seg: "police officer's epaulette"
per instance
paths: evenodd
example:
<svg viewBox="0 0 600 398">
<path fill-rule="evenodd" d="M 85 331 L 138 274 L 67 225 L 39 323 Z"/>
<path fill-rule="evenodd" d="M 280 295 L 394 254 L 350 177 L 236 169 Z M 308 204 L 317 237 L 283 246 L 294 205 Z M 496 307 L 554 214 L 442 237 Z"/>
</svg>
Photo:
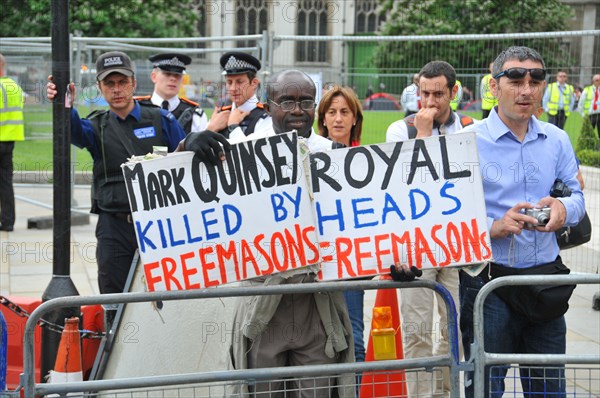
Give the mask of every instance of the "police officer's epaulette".
<svg viewBox="0 0 600 398">
<path fill-rule="evenodd" d="M 140 105 L 148 106 L 152 106 L 159 107 L 159 106 L 152 103 L 150 94 L 146 96 L 134 96 L 133 99 L 137 101 Z"/>
<path fill-rule="evenodd" d="M 152 104 L 152 96 L 150 95 L 140 95 L 132 98 L 138 102 L 138 104 L 146 106 L 154 106 L 158 108 L 160 108 L 160 106 Z"/>
<path fill-rule="evenodd" d="M 199 103 L 197 103 L 186 98 L 181 98 L 180 96 L 180 101 L 181 101 L 195 107 L 198 107 L 199 105 Z"/>
<path fill-rule="evenodd" d="M 146 95 L 144 96 L 134 96 L 133 99 L 139 101 L 147 100 L 151 100 L 151 95 Z"/>
<path fill-rule="evenodd" d="M 258 102 L 257 104 L 257 108 L 262 110 L 263 111 L 261 115 L 260 114 L 259 119 L 265 119 L 270 116 L 269 115 L 266 110 L 265 107 L 265 106 L 262 102 Z"/>
<path fill-rule="evenodd" d="M 90 120 L 96 118 L 105 114 L 109 112 L 109 110 L 108 109 L 105 109 L 101 110 L 96 110 L 90 113 L 86 118 Z"/>
<path fill-rule="evenodd" d="M 157 108 L 162 109 L 160 106 L 156 105 L 149 99 L 145 99 L 143 100 L 138 100 L 137 102 L 142 106 L 149 107 L 153 107 Z"/>
</svg>

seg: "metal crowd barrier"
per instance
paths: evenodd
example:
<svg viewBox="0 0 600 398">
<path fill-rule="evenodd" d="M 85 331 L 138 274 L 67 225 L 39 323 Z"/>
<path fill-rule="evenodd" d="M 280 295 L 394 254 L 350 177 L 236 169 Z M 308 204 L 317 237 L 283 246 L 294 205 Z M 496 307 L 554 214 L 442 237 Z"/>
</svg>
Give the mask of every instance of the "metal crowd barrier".
<svg viewBox="0 0 600 398">
<path fill-rule="evenodd" d="M 179 391 L 198 383 L 209 393 L 230 384 L 243 382 L 250 384 L 260 381 L 322 377 L 328 375 L 374 371 L 393 372 L 391 371 L 423 369 L 430 371 L 437 367 L 448 367 L 450 371 L 451 397 L 460 397 L 460 372 L 474 371 L 475 396 L 484 396 L 484 370 L 486 366 L 509 366 L 516 363 L 526 363 L 530 366 L 543 366 L 566 364 L 593 365 L 592 369 L 573 368 L 569 371 L 583 373 L 584 382 L 591 383 L 600 377 L 600 355 L 514 354 L 486 353 L 484 345 L 483 304 L 487 296 L 496 288 L 507 285 L 543 284 L 548 285 L 573 284 L 600 284 L 600 275 L 564 275 L 560 276 L 527 276 L 507 277 L 491 281 L 482 288 L 476 299 L 474 309 L 474 341 L 471 346 L 472 357 L 466 362 L 459 361 L 457 317 L 455 305 L 448 291 L 441 285 L 432 281 L 420 280 L 404 283 L 387 280 L 330 282 L 262 287 L 225 287 L 187 291 L 127 293 L 53 299 L 40 305 L 31 315 L 26 325 L 24 341 L 24 370 L 21 381 L 26 398 L 40 395 L 108 391 L 116 397 L 126 396 L 133 397 L 132 389 L 146 389 L 147 397 L 152 396 L 152 388 L 171 387 L 159 391 Z M 34 367 L 33 334 L 35 325 L 44 313 L 60 308 L 97 304 L 112 304 L 231 297 L 278 294 L 311 293 L 326 291 L 366 290 L 399 288 L 422 288 L 432 289 L 438 293 L 444 301 L 448 315 L 448 331 L 450 352 L 446 355 L 415 359 L 392 360 L 358 363 L 283 367 L 239 370 L 229 370 L 193 373 L 54 384 L 36 384 L 34 380 Z M 194 387 L 190 387 L 191 396 L 197 397 Z M 106 396 L 97 392 L 94 397 Z"/>
<path fill-rule="evenodd" d="M 593 284 L 600 285 L 600 275 L 537 275 L 533 276 L 514 276 L 499 278 L 491 281 L 482 287 L 475 299 L 473 319 L 474 325 L 474 341 L 471 345 L 471 358 L 468 362 L 474 365 L 474 375 L 473 379 L 475 396 L 488 396 L 484 393 L 485 377 L 485 367 L 495 365 L 509 366 L 513 364 L 526 364 L 529 368 L 537 365 L 540 369 L 550 366 L 573 364 L 595 365 L 594 371 L 590 370 L 589 377 L 599 377 L 600 371 L 600 353 L 593 355 L 539 354 L 512 354 L 490 353 L 485 351 L 484 342 L 484 319 L 483 312 L 485 299 L 491 292 L 500 287 L 510 285 L 535 285 Z M 567 396 L 575 396 L 574 393 Z M 489 376 L 492 377 L 492 371 Z"/>
<path fill-rule="evenodd" d="M 411 369 L 424 369 L 429 371 L 437 367 L 448 367 L 450 371 L 452 397 L 460 397 L 459 372 L 470 368 L 464 368 L 459 359 L 457 317 L 456 308 L 449 292 L 441 285 L 433 281 L 421 280 L 405 283 L 388 280 L 352 281 L 258 287 L 224 287 L 186 291 L 148 292 L 65 297 L 50 300 L 44 303 L 31 313 L 25 328 L 24 343 L 24 372 L 20 378 L 26 398 L 49 394 L 60 394 L 157 387 L 180 386 L 203 383 L 244 382 L 251 384 L 257 381 L 266 381 L 285 378 L 317 377 L 327 375 L 373 371 L 389 371 Z M 391 288 L 428 288 L 437 292 L 445 302 L 448 318 L 449 353 L 445 355 L 415 359 L 388 360 L 371 362 L 281 367 L 254 369 L 213 371 L 209 372 L 102 380 L 51 384 L 34 383 L 34 351 L 33 347 L 34 327 L 44 313 L 64 307 L 75 307 L 94 304 L 111 304 L 232 297 L 261 295 L 311 293 L 326 291 L 370 290 Z"/>
</svg>

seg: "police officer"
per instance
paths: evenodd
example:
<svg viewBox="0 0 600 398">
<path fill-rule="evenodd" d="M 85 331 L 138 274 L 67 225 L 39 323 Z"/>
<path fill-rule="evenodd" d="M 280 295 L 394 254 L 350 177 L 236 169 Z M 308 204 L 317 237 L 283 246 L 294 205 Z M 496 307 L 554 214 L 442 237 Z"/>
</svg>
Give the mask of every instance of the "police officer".
<svg viewBox="0 0 600 398">
<path fill-rule="evenodd" d="M 490 79 L 492 79 L 492 74 L 493 62 L 489 64 L 489 69 L 490 73 L 484 76 L 481 81 L 480 86 L 481 103 L 482 111 L 482 120 L 488 117 L 491 111 L 498 102 L 497 98 L 495 98 L 491 92 L 490 87 Z"/>
<path fill-rule="evenodd" d="M 224 106 L 216 110 L 210 120 L 207 129 L 213 131 L 219 132 L 232 141 L 236 141 L 255 132 L 261 132 L 261 136 L 272 129 L 271 118 L 264 109 L 264 105 L 257 99 L 256 91 L 260 82 L 256 76 L 261 67 L 260 61 L 251 55 L 240 52 L 227 52 L 220 59 L 220 63 L 223 69 L 222 73 L 225 77 L 226 90 L 229 98 L 233 104 Z"/>
<path fill-rule="evenodd" d="M 563 129 L 567 119 L 571 112 L 574 108 L 576 100 L 575 93 L 573 86 L 567 83 L 567 73 L 563 70 L 559 70 L 556 77 L 556 81 L 548 85 L 543 97 L 542 102 L 544 109 L 548 114 L 548 123 L 554 124 L 561 129 Z"/>
<path fill-rule="evenodd" d="M 450 107 L 453 111 L 457 111 L 458 108 L 463 96 L 463 90 L 462 83 L 457 78 L 455 83 L 458 88 L 457 92 L 455 96 L 451 101 L 450 103 Z"/>
<path fill-rule="evenodd" d="M 144 104 L 153 104 L 162 108 L 172 113 L 177 119 L 177 120 L 187 135 L 192 131 L 197 132 L 205 130 L 208 123 L 208 118 L 198 103 L 192 101 L 188 99 L 178 97 L 183 81 L 183 75 L 186 70 L 186 66 L 192 62 L 191 58 L 185 54 L 173 53 L 162 53 L 148 57 L 153 64 L 154 68 L 151 73 L 151 78 L 154 84 L 154 93 L 150 96 L 135 97 L 135 99 Z"/>
<path fill-rule="evenodd" d="M 588 117 L 594 130 L 596 128 L 600 137 L 600 74 L 595 74 L 592 79 L 592 84 L 584 88 L 578 104 L 578 111 L 584 116 Z"/>
<path fill-rule="evenodd" d="M 14 229 L 15 217 L 15 202 L 13 184 L 13 153 L 15 145 L 15 141 L 24 141 L 24 122 L 23 117 L 24 95 L 22 88 L 13 80 L 5 75 L 6 69 L 5 57 L 0 53 L 0 231 L 11 231 Z"/>
<path fill-rule="evenodd" d="M 92 212 L 99 215 L 96 229 L 97 245 L 98 280 L 100 293 L 118 293 L 123 292 L 137 244 L 134 227 L 132 223 L 129 203 L 121 165 L 132 155 L 144 155 L 153 151 L 153 146 L 166 146 L 169 151 L 174 151 L 179 143 L 185 138 L 185 134 L 172 114 L 153 105 L 143 104 L 133 99 L 136 82 L 131 60 L 125 53 L 114 51 L 99 55 L 96 64 L 96 76 L 98 87 L 109 106 L 109 110 L 96 111 L 82 120 L 74 107 L 71 111 L 71 142 L 78 147 L 88 149 L 93 159 Z M 52 101 L 58 93 L 50 75 L 47 87 L 47 98 Z M 74 96 L 74 83 L 69 86 Z"/>
</svg>

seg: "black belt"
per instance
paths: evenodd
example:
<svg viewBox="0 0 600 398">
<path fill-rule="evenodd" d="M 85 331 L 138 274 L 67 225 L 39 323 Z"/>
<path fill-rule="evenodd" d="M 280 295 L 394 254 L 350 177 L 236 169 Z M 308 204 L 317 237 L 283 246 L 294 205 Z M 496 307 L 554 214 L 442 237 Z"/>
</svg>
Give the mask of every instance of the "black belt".
<svg viewBox="0 0 600 398">
<path fill-rule="evenodd" d="M 490 262 L 483 269 L 475 278 L 480 278 L 485 283 L 491 282 L 492 278 L 497 278 L 500 276 L 510 276 L 519 275 L 524 268 L 516 268 L 508 267 L 498 263 Z M 540 264 L 529 268 L 533 268 L 551 264 L 558 263 L 562 264 L 562 260 L 559 254 L 555 260 L 549 263 Z M 464 270 L 459 271 L 466 276 L 471 277 L 470 275 L 465 272 Z M 500 272 L 498 276 L 498 270 L 505 270 Z M 495 276 L 491 274 L 496 274 Z"/>
<path fill-rule="evenodd" d="M 132 217 L 131 213 L 115 213 L 111 212 L 107 214 L 109 214 L 117 218 L 125 221 L 131 224 L 133 223 Z"/>
</svg>

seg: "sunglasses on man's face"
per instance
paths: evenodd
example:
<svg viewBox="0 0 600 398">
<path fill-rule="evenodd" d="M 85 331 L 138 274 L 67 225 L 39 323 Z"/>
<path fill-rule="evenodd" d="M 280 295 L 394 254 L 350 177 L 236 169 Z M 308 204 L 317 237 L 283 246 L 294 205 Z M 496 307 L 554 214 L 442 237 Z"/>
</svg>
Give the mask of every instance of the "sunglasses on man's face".
<svg viewBox="0 0 600 398">
<path fill-rule="evenodd" d="M 528 72 L 532 79 L 537 81 L 541 81 L 545 80 L 546 76 L 546 70 L 541 68 L 509 68 L 494 76 L 495 79 L 501 78 L 499 77 L 505 76 L 510 79 L 513 80 L 523 79 Z"/>
</svg>

